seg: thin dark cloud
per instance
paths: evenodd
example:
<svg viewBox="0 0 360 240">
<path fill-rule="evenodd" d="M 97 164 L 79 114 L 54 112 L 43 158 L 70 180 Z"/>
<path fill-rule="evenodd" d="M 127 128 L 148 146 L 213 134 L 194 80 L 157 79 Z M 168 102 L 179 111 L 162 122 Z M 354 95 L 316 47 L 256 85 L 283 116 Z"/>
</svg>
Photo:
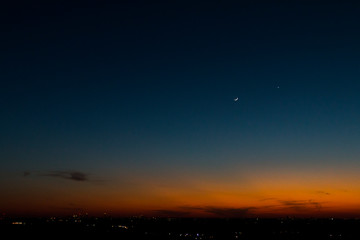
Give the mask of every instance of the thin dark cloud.
<svg viewBox="0 0 360 240">
<path fill-rule="evenodd" d="M 330 195 L 330 193 L 329 192 L 321 191 L 317 191 L 316 193 L 320 195 Z"/>
<path fill-rule="evenodd" d="M 262 199 L 263 201 L 272 200 L 276 200 L 277 204 L 258 207 L 254 207 L 250 206 L 238 208 L 225 207 L 209 206 L 180 206 L 175 210 L 169 210 L 165 209 L 159 210 L 155 210 L 156 213 L 161 216 L 180 217 L 185 217 L 189 215 L 206 214 L 206 215 L 210 214 L 216 217 L 225 218 L 241 218 L 255 216 L 259 213 L 264 212 L 274 211 L 274 213 L 280 211 L 289 211 L 299 213 L 307 213 L 317 211 L 321 211 L 322 207 L 322 203 L 317 201 L 309 200 L 281 200 L 274 198 L 270 198 L 266 199 Z"/>
<path fill-rule="evenodd" d="M 171 210 L 161 209 L 159 210 L 155 210 L 154 212 L 158 215 L 162 216 L 163 217 L 185 217 L 189 215 L 191 213 L 187 211 L 181 211 Z"/>
<path fill-rule="evenodd" d="M 297 211 L 302 211 L 311 209 L 320 210 L 322 207 L 321 203 L 311 200 L 283 200 L 279 201 L 282 205 Z"/>
<path fill-rule="evenodd" d="M 25 171 L 23 172 L 22 173 L 23 177 L 31 177 L 29 176 L 36 177 L 45 177 L 56 178 L 74 181 L 77 182 L 90 182 L 100 184 L 104 183 L 106 181 L 99 179 L 92 179 L 94 178 L 90 174 L 79 171 L 37 171 L 35 172 Z"/>
<path fill-rule="evenodd" d="M 237 208 L 230 208 L 212 207 L 206 207 L 202 209 L 205 211 L 205 212 L 213 214 L 220 217 L 244 217 L 249 214 L 249 210 L 250 211 L 257 208 L 253 207 Z"/>
<path fill-rule="evenodd" d="M 186 211 L 203 211 L 203 207 L 193 206 L 181 206 L 178 208 Z"/>
<path fill-rule="evenodd" d="M 263 199 L 258 200 L 260 201 L 265 201 L 278 200 L 275 198 L 265 198 Z"/>
<path fill-rule="evenodd" d="M 180 208 L 198 212 L 209 213 L 214 215 L 218 217 L 243 217 L 247 216 L 252 213 L 250 211 L 254 210 L 258 208 L 252 207 L 234 208 L 222 207 L 206 206 L 202 207 L 196 206 L 195 207 L 189 206 L 183 206 Z"/>
<path fill-rule="evenodd" d="M 66 179 L 76 181 L 89 181 L 88 175 L 82 172 L 76 171 L 48 171 L 50 172 L 43 173 L 39 173 L 38 176 L 51 177 Z"/>
</svg>

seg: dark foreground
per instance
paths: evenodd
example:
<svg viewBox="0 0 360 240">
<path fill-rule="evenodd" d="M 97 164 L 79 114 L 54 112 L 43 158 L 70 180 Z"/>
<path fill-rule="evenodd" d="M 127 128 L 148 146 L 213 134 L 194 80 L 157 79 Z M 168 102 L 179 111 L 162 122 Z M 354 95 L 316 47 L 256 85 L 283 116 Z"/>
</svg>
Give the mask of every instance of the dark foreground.
<svg viewBox="0 0 360 240">
<path fill-rule="evenodd" d="M 101 239 L 130 239 L 159 240 L 163 239 L 172 240 L 203 240 L 210 239 L 214 240 L 218 239 L 222 240 L 233 239 L 272 239 L 283 240 L 324 239 L 334 240 L 337 239 L 360 239 L 360 219 L 294 219 L 290 218 L 282 219 L 204 219 L 144 218 L 140 217 L 116 219 L 108 217 L 104 218 L 94 218 L 73 216 L 68 218 L 22 218 L 12 219 L 8 218 L 0 220 L 0 230 L 3 236 L 8 236 L 12 238 L 25 237 L 30 238 L 34 237 L 42 239 L 78 237 L 98 237 Z"/>
</svg>

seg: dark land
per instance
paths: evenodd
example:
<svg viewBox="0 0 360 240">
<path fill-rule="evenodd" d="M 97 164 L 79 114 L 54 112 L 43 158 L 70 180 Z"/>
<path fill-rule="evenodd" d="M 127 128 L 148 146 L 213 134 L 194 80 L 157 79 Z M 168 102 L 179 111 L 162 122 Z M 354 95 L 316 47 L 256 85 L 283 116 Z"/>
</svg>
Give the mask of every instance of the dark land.
<svg viewBox="0 0 360 240">
<path fill-rule="evenodd" d="M 34 237 L 42 239 L 59 238 L 76 238 L 97 237 L 101 239 L 145 239 L 194 240 L 219 239 L 223 240 L 232 239 L 277 239 L 281 240 L 320 239 L 360 239 L 360 219 L 335 219 L 331 218 L 323 219 L 310 218 L 306 219 L 292 218 L 264 219 L 255 218 L 251 219 L 219 219 L 197 218 L 156 218 L 136 217 L 124 218 L 79 216 L 75 215 L 70 217 L 30 218 L 15 218 L 3 217 L 0 221 L 0 229 L 3 236 L 9 236 L 13 238 L 25 237 L 30 238 Z"/>
</svg>

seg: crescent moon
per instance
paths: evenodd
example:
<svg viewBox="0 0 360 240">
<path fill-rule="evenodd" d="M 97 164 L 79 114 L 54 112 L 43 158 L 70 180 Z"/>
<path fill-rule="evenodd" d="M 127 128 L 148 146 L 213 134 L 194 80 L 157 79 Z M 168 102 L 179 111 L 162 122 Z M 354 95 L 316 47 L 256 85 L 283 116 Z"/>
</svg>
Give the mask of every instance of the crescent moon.
<svg viewBox="0 0 360 240">
<path fill-rule="evenodd" d="M 238 101 L 239 98 L 238 97 L 234 99 L 235 102 Z"/>
</svg>

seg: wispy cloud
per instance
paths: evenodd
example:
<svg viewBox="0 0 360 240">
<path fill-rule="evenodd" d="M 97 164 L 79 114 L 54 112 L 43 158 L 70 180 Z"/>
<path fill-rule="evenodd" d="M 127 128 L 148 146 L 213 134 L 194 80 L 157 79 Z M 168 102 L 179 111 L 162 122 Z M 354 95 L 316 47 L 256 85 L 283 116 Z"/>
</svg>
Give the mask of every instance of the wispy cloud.
<svg viewBox="0 0 360 240">
<path fill-rule="evenodd" d="M 182 206 L 181 209 L 192 211 L 200 212 L 214 215 L 218 217 L 244 217 L 252 213 L 251 212 L 251 211 L 257 209 L 256 207 L 248 207 L 236 208 L 226 207 L 206 206 Z"/>
<path fill-rule="evenodd" d="M 260 201 L 267 201 L 278 200 L 275 198 L 264 198 L 262 199 L 258 200 Z"/>
<path fill-rule="evenodd" d="M 320 210 L 322 207 L 321 203 L 311 200 L 280 200 L 279 202 L 284 206 L 292 209 L 298 211 L 310 210 L 311 209 Z"/>
<path fill-rule="evenodd" d="M 231 208 L 213 207 L 205 207 L 202 209 L 206 212 L 213 214 L 217 216 L 224 217 L 243 217 L 247 215 L 251 210 L 256 209 L 255 207 L 235 208 Z"/>
<path fill-rule="evenodd" d="M 30 175 L 38 177 L 47 177 L 56 178 L 74 181 L 79 182 L 104 182 L 101 180 L 97 180 L 90 178 L 90 175 L 86 173 L 79 171 L 46 171 L 34 172 L 24 171 L 22 176 L 26 177 L 30 176 Z"/>
<path fill-rule="evenodd" d="M 157 214 L 161 216 L 168 217 L 183 217 L 187 216 L 192 212 L 184 211 L 169 210 L 163 209 L 159 209 L 161 210 L 155 210 L 154 212 Z"/>
<path fill-rule="evenodd" d="M 40 173 L 39 176 L 49 177 L 53 177 L 65 179 L 76 181 L 87 181 L 89 180 L 88 175 L 82 172 L 76 171 L 68 171 L 70 172 L 64 171 L 51 171 L 44 173 Z"/>
<path fill-rule="evenodd" d="M 322 195 L 330 195 L 330 193 L 329 192 L 321 191 L 316 191 L 317 194 Z"/>
<path fill-rule="evenodd" d="M 214 217 L 231 218 L 239 218 L 255 216 L 263 214 L 279 214 L 281 215 L 285 213 L 294 214 L 310 214 L 316 212 L 320 212 L 322 209 L 322 202 L 311 200 L 283 200 L 272 198 L 268 200 L 272 200 L 276 202 L 273 204 L 255 207 L 251 206 L 247 206 L 236 208 L 230 207 L 208 206 L 180 206 L 172 210 L 155 210 L 159 215 L 166 216 L 181 217 L 195 215 L 213 215 Z"/>
</svg>

